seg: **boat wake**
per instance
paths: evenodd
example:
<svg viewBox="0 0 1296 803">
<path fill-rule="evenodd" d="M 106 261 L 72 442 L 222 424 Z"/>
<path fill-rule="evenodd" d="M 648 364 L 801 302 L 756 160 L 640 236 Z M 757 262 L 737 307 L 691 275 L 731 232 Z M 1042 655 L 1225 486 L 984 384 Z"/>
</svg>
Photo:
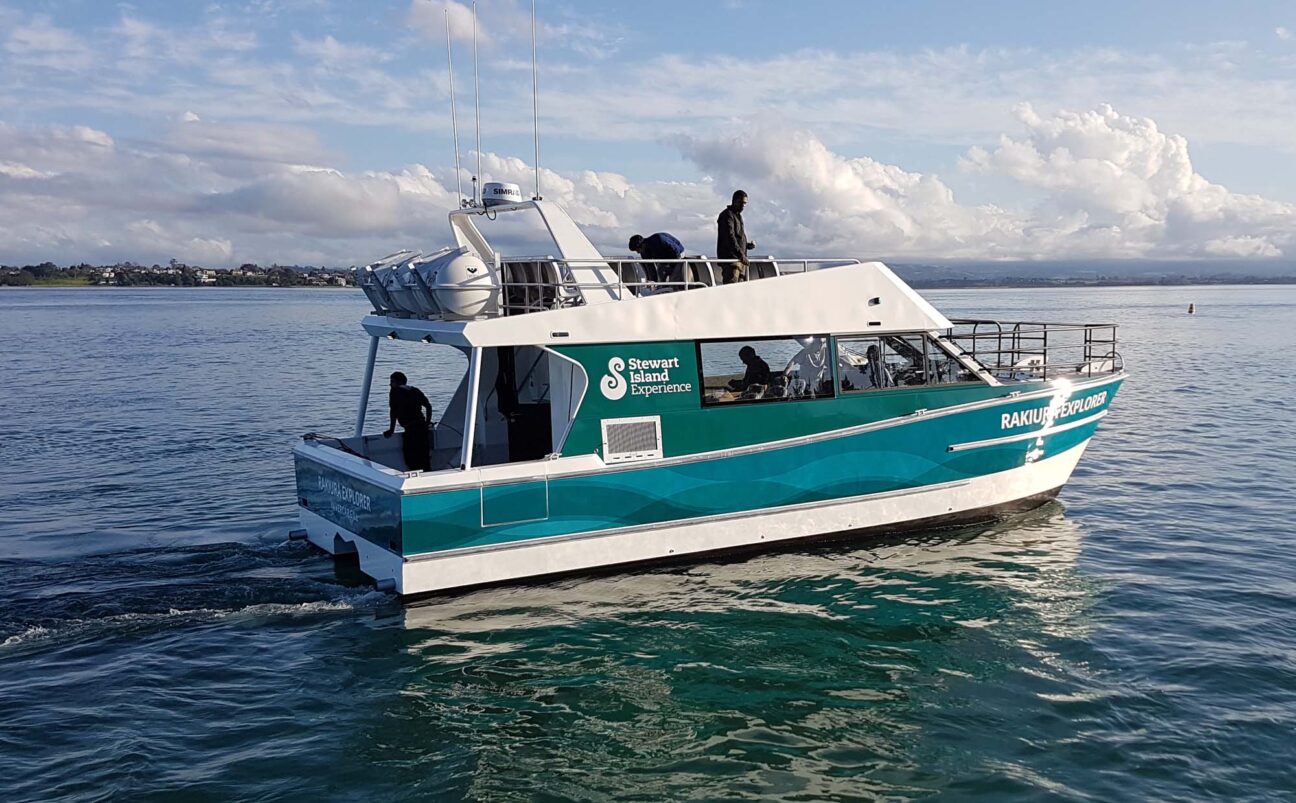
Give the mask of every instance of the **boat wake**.
<svg viewBox="0 0 1296 803">
<path fill-rule="evenodd" d="M 0 651 L 138 635 L 223 622 L 323 615 L 376 609 L 392 602 L 389 595 L 376 591 L 360 577 L 348 577 L 345 568 L 322 563 L 301 544 L 271 543 L 224 543 L 185 548 L 147 549 L 55 561 L 8 561 L 0 564 Z"/>
</svg>

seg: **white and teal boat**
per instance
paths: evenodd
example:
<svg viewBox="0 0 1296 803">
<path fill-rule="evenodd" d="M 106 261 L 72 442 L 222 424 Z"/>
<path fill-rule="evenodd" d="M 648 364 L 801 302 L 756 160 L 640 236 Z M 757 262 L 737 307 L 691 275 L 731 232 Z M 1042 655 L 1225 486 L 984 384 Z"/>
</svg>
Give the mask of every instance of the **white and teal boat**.
<svg viewBox="0 0 1296 803">
<path fill-rule="evenodd" d="M 643 281 L 640 261 L 603 256 L 559 205 L 486 185 L 486 196 L 508 200 L 449 214 L 456 247 L 430 254 L 403 252 L 357 272 L 374 309 L 361 323 L 371 342 L 356 426 L 352 437 L 309 436 L 294 449 L 302 530 L 293 533 L 334 555 L 355 554 L 362 571 L 384 588 L 407 595 L 781 546 L 807 538 L 857 536 L 988 519 L 1043 504 L 1065 485 L 1125 377 L 1113 325 L 950 321 L 880 262 L 840 259 L 753 259 L 750 281 L 721 286 L 719 264 L 700 256 L 685 259 L 684 282 L 655 284 Z M 435 366 L 458 365 L 458 389 L 430 429 L 431 470 L 410 471 L 403 460 L 400 437 L 365 434 L 365 417 L 378 347 L 402 348 L 401 366 L 422 379 Z M 505 256 L 482 234 L 484 220 L 538 219 L 553 249 L 544 256 Z M 467 360 L 433 359 L 432 351 L 458 350 Z"/>
</svg>

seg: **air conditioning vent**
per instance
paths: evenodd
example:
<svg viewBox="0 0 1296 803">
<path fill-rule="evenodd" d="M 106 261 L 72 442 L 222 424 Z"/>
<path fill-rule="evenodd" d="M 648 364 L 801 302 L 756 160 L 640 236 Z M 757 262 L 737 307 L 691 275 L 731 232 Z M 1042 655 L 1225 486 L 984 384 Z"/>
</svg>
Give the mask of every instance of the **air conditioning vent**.
<svg viewBox="0 0 1296 803">
<path fill-rule="evenodd" d="M 603 458 L 607 463 L 660 459 L 663 455 L 662 449 L 660 416 L 639 417 L 602 420 L 603 448 Z"/>
</svg>

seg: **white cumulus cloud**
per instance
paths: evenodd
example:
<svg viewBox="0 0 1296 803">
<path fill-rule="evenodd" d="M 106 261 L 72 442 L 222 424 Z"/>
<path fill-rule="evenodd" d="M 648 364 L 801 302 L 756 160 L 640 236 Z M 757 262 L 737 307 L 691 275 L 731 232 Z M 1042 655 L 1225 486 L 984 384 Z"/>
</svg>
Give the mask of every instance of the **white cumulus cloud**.
<svg viewBox="0 0 1296 803">
<path fill-rule="evenodd" d="M 635 181 L 614 171 L 541 171 L 541 193 L 565 206 L 594 242 L 610 253 L 624 253 L 629 235 L 665 230 L 677 234 L 691 252 L 714 253 L 716 216 L 736 187 L 749 192 L 748 230 L 759 252 L 779 255 L 923 258 L 1281 257 L 1296 249 L 1296 205 L 1233 192 L 1195 172 L 1185 138 L 1162 130 L 1152 119 L 1123 115 L 1110 107 L 1044 115 L 1023 104 L 1016 111 L 1022 132 L 1003 136 L 993 148 L 973 147 L 962 158 L 963 169 L 1019 183 L 1036 199 L 1029 208 L 962 202 L 942 177 L 835 150 L 813 132 L 770 117 L 749 118 L 713 135 L 679 135 L 671 141 L 704 178 L 688 181 Z M 183 118 L 156 141 L 116 140 L 105 131 L 83 126 L 20 127 L 0 122 L 0 262 L 165 261 L 172 257 L 222 266 L 247 261 L 338 265 L 361 264 L 402 247 L 432 249 L 450 241 L 444 215 L 457 206 L 452 169 L 418 165 L 363 171 L 341 170 L 311 129 Z M 486 152 L 482 157 L 484 178 L 517 182 L 530 194 L 534 167 L 522 159 Z M 512 243 L 524 238 L 505 230 Z"/>
<path fill-rule="evenodd" d="M 429 39 L 444 41 L 448 24 L 451 38 L 457 41 L 471 41 L 473 34 L 473 16 L 470 4 L 457 2 L 453 0 L 411 0 L 406 16 L 406 21 L 410 28 Z M 479 18 L 477 22 L 477 36 L 479 44 L 491 41 L 489 34 Z"/>
<path fill-rule="evenodd" d="M 810 131 L 785 127 L 775 121 L 758 119 L 746 122 L 739 133 L 726 136 L 676 138 L 683 153 L 717 181 L 719 197 L 727 202 L 728 190 L 742 188 L 750 194 L 754 220 L 765 217 L 767 245 L 794 245 L 802 255 L 829 252 L 834 255 L 940 253 L 958 257 L 973 249 L 988 257 L 1019 238 L 1012 221 L 996 208 L 958 205 L 950 188 L 935 176 L 912 172 L 865 157 L 846 157 L 831 150 Z"/>
<path fill-rule="evenodd" d="M 1195 172 L 1185 138 L 1160 131 L 1154 120 L 1124 115 L 1105 105 L 1087 112 L 1060 112 L 1046 118 L 1024 103 L 1015 110 L 1027 133 L 1025 137 L 1002 136 L 994 151 L 973 147 L 962 162 L 970 171 L 999 174 L 1046 192 L 1047 207 L 1081 224 L 1070 230 L 1055 226 L 1053 251 L 1086 251 L 1085 241 L 1102 256 L 1201 255 L 1277 256 L 1288 252 L 1296 229 L 1296 204 L 1272 201 L 1257 196 L 1234 193 Z M 1042 220 L 1046 209 L 1035 215 Z"/>
</svg>

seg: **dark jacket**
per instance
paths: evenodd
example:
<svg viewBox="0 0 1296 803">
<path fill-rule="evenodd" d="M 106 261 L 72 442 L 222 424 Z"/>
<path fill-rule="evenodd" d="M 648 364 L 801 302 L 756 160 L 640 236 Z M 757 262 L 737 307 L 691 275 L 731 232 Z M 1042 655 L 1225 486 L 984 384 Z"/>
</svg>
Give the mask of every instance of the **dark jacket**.
<svg viewBox="0 0 1296 803">
<path fill-rule="evenodd" d="M 744 261 L 747 257 L 747 240 L 742 216 L 740 212 L 734 210 L 732 206 L 727 206 L 720 214 L 717 220 L 718 228 L 718 235 L 716 255 L 718 259 Z"/>
<path fill-rule="evenodd" d="M 648 260 L 656 259 L 667 260 L 679 259 L 683 253 L 683 247 L 677 238 L 668 233 L 658 232 L 644 239 L 640 252 L 643 259 Z M 648 282 L 682 282 L 684 274 L 683 264 L 666 262 L 658 263 L 646 262 L 643 267 Z M 680 289 L 673 285 L 671 289 Z"/>
<path fill-rule="evenodd" d="M 745 389 L 754 385 L 767 385 L 771 383 L 772 379 L 772 372 L 767 362 L 758 356 L 756 356 L 747 364 L 745 373 L 742 382 Z"/>
<path fill-rule="evenodd" d="M 421 430 L 426 431 L 429 421 L 425 418 L 424 409 L 432 406 L 422 391 L 413 386 L 405 385 L 391 388 L 389 394 L 389 407 L 402 427 L 407 430 Z"/>
<path fill-rule="evenodd" d="M 738 380 L 729 381 L 729 388 L 742 393 L 754 385 L 767 385 L 771 383 L 773 378 L 771 370 L 767 362 L 758 356 L 754 356 L 746 365 L 744 376 Z"/>
<path fill-rule="evenodd" d="M 644 239 L 641 251 L 642 259 L 679 259 L 685 249 L 680 241 L 669 233 L 660 232 L 655 233 Z"/>
</svg>

